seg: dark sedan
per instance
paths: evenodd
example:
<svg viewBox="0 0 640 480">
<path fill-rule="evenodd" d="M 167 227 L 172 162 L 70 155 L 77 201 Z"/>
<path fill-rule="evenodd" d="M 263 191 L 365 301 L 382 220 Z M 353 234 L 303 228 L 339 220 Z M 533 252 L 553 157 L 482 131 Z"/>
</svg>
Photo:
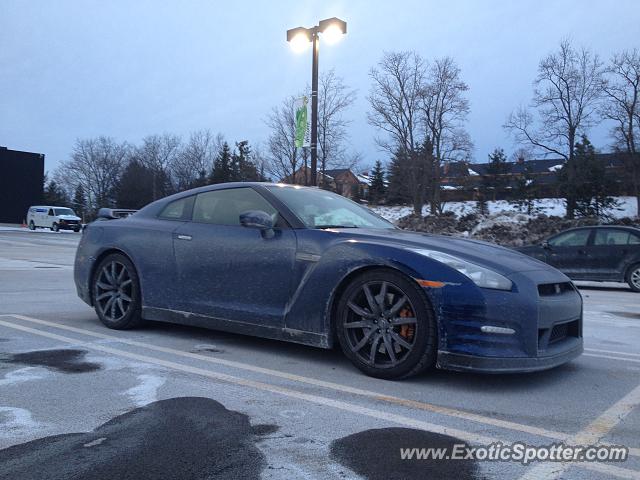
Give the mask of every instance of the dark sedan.
<svg viewBox="0 0 640 480">
<path fill-rule="evenodd" d="M 403 231 L 354 202 L 324 190 L 275 184 L 239 183 L 203 187 L 156 201 L 128 218 L 97 222 L 87 226 L 77 252 L 74 274 L 78 295 L 95 309 L 100 320 L 110 328 L 123 329 L 138 326 L 143 319 L 188 324 L 329 348 L 338 342 L 347 357 L 366 374 L 383 378 L 404 378 L 431 367 L 492 372 L 533 371 L 553 367 L 573 359 L 582 352 L 582 299 L 568 278 L 558 270 L 518 252 L 482 242 Z"/>
<path fill-rule="evenodd" d="M 558 269 L 574 280 L 626 282 L 634 292 L 640 292 L 640 229 L 631 227 L 619 226 L 595 226 L 570 229 L 551 237 L 540 245 L 521 247 L 516 250 L 548 263 Z"/>
</svg>

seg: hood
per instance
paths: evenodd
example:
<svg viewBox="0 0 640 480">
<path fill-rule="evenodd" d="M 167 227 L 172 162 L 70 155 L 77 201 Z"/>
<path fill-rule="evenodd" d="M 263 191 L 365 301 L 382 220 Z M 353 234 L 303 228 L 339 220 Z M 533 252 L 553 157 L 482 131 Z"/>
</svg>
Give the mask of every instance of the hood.
<svg viewBox="0 0 640 480">
<path fill-rule="evenodd" d="M 78 221 L 82 220 L 78 217 L 73 215 L 59 215 L 58 218 L 62 220 L 73 220 Z"/>
<path fill-rule="evenodd" d="M 355 240 L 362 241 L 369 241 L 403 247 L 431 249 L 450 254 L 488 268 L 505 275 L 521 272 L 539 270 L 556 270 L 545 263 L 511 249 L 486 242 L 455 237 L 414 232 L 397 229 L 370 229 L 350 228 L 337 230 Z"/>
</svg>

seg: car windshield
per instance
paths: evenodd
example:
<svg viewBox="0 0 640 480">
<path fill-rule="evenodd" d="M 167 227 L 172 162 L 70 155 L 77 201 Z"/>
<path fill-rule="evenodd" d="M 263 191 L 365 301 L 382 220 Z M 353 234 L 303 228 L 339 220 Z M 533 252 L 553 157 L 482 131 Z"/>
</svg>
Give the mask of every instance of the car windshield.
<svg viewBox="0 0 640 480">
<path fill-rule="evenodd" d="M 66 215 L 67 216 L 75 216 L 75 215 L 74 211 L 68 208 L 56 208 L 55 211 L 55 215 L 58 216 Z"/>
<path fill-rule="evenodd" d="M 309 228 L 370 228 L 391 229 L 395 228 L 392 224 L 378 216 L 366 208 L 346 198 L 334 193 L 319 189 L 298 187 L 294 186 L 279 185 L 266 187 L 280 200 Z"/>
</svg>

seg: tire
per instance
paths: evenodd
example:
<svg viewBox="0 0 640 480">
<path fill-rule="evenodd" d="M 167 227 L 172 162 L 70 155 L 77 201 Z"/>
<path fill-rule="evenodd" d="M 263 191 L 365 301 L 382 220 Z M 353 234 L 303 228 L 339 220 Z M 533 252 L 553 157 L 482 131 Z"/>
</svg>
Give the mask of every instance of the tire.
<svg viewBox="0 0 640 480">
<path fill-rule="evenodd" d="M 36 227 L 32 219 L 31 221 L 30 221 L 28 226 L 29 230 L 35 231 Z"/>
<path fill-rule="evenodd" d="M 365 272 L 351 281 L 341 296 L 336 309 L 335 321 L 337 337 L 344 353 L 358 369 L 370 376 L 385 379 L 395 379 L 406 378 L 422 372 L 435 364 L 437 352 L 437 324 L 430 303 L 419 285 L 398 272 L 388 269 L 378 269 Z"/>
<path fill-rule="evenodd" d="M 53 223 L 51 229 L 52 231 L 57 232 L 59 231 L 59 225 L 57 223 Z"/>
<path fill-rule="evenodd" d="M 95 310 L 101 322 L 109 328 L 120 330 L 135 328 L 142 324 L 141 311 L 141 298 L 139 280 L 136 270 L 132 262 L 124 254 L 115 253 L 109 255 L 102 260 L 97 267 L 92 282 L 92 299 Z"/>
<path fill-rule="evenodd" d="M 78 227 L 79 228 L 75 228 L 72 230 L 76 233 L 80 232 L 80 228 Z"/>
<path fill-rule="evenodd" d="M 626 277 L 625 279 L 632 291 L 636 292 L 640 292 L 640 262 L 631 266 L 627 271 Z"/>
</svg>

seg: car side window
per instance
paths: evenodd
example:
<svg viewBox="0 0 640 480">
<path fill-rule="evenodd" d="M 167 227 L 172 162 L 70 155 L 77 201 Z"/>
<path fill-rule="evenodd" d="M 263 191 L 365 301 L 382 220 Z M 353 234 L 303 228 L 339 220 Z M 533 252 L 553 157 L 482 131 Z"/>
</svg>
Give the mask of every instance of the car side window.
<svg viewBox="0 0 640 480">
<path fill-rule="evenodd" d="M 590 235 L 590 231 L 588 228 L 583 230 L 579 230 L 567 232 L 559 235 L 549 240 L 549 244 L 553 246 L 560 247 L 586 246 L 588 240 Z"/>
<path fill-rule="evenodd" d="M 50 216 L 54 216 L 53 209 L 49 209 L 48 214 Z"/>
<path fill-rule="evenodd" d="M 622 230 L 610 229 L 598 229 L 595 236 L 594 245 L 626 245 L 630 243 L 630 233 L 626 231 Z"/>
<path fill-rule="evenodd" d="M 188 197 L 182 198 L 169 203 L 162 211 L 159 216 L 159 218 L 169 220 L 190 220 L 191 212 L 194 201 L 194 196 L 190 196 Z"/>
<path fill-rule="evenodd" d="M 629 238 L 629 240 L 628 244 L 632 245 L 636 245 L 640 244 L 640 236 L 630 233 Z"/>
<path fill-rule="evenodd" d="M 252 210 L 261 210 L 272 216 L 275 225 L 278 219 L 278 212 L 271 204 L 252 188 L 245 187 L 220 190 L 216 190 L 198 194 L 196 198 L 193 213 L 193 222 L 199 222 L 219 225 L 240 226 L 239 217 L 241 213 Z"/>
</svg>

